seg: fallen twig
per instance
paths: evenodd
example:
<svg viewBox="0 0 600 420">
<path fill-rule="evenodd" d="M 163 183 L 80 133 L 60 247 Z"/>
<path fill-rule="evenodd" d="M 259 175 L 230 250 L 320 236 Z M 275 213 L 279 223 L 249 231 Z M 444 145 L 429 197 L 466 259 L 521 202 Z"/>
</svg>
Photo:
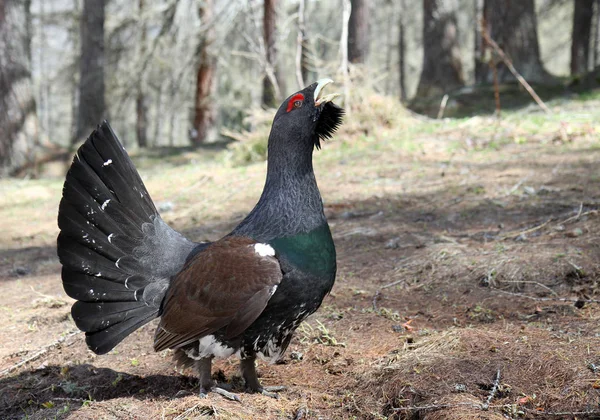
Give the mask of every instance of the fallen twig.
<svg viewBox="0 0 600 420">
<path fill-rule="evenodd" d="M 299 420 L 306 419 L 308 416 L 308 409 L 305 405 L 301 405 L 298 409 L 295 415 L 294 420 Z"/>
<path fill-rule="evenodd" d="M 444 112 L 449 98 L 448 94 L 445 94 L 442 99 L 439 109 L 437 117 L 437 119 L 442 119 L 443 117 Z"/>
<path fill-rule="evenodd" d="M 380 295 L 380 290 L 377 290 L 373 298 L 372 304 L 373 308 L 373 309 L 376 313 L 378 311 L 377 304 L 377 300 L 379 299 Z"/>
<path fill-rule="evenodd" d="M 502 282 L 506 283 L 523 284 L 532 284 L 542 288 L 546 290 L 552 294 L 556 296 L 558 295 L 553 289 L 541 283 L 536 281 L 516 280 L 505 280 Z"/>
<path fill-rule="evenodd" d="M 77 330 L 70 332 L 66 335 L 47 345 L 43 347 L 31 356 L 0 372 L 0 377 L 5 376 L 13 371 L 26 364 L 37 359 L 46 353 L 51 349 L 58 346 L 70 338 L 82 332 Z"/>
<path fill-rule="evenodd" d="M 385 285 L 380 288 L 381 289 L 383 289 L 391 287 L 401 283 L 405 281 L 404 279 L 401 279 Z"/>
<path fill-rule="evenodd" d="M 211 405 L 212 406 L 206 406 L 198 407 L 202 404 L 199 403 L 189 408 L 182 413 L 177 416 L 172 420 L 182 420 L 186 418 L 191 414 L 198 408 L 200 408 L 200 413 L 197 414 L 217 415 L 217 411 L 215 407 Z"/>
<path fill-rule="evenodd" d="M 530 414 L 541 416 L 569 416 L 569 417 L 585 415 L 600 415 L 600 410 L 578 411 L 553 412 L 549 411 L 531 409 L 522 407 L 522 409 Z"/>
<path fill-rule="evenodd" d="M 566 224 L 578 219 L 584 216 L 593 215 L 594 215 L 598 214 L 599 210 L 593 210 L 587 211 L 582 213 L 581 210 L 582 210 L 580 205 L 580 209 L 577 215 L 571 217 L 563 221 L 558 223 L 557 226 Z"/>
<path fill-rule="evenodd" d="M 503 294 L 524 298 L 537 301 L 553 301 L 575 303 L 600 303 L 600 300 L 590 299 L 563 298 L 555 297 L 537 297 L 523 294 L 519 293 L 510 292 L 492 287 L 490 289 Z"/>
<path fill-rule="evenodd" d="M 520 188 L 522 184 L 528 180 L 528 177 L 524 177 L 509 190 L 505 195 L 505 196 L 509 196 L 511 195 L 519 189 L 517 188 Z"/>
<path fill-rule="evenodd" d="M 463 402 L 465 403 L 443 404 L 435 404 L 420 406 L 413 406 L 393 408 L 392 410 L 396 412 L 407 411 L 422 411 L 437 410 L 449 408 L 464 407 L 468 407 L 479 410 L 483 410 L 483 405 L 469 402 Z M 488 408 L 501 408 L 504 406 L 498 405 L 488 406 Z"/>
<path fill-rule="evenodd" d="M 487 30 L 482 26 L 481 29 L 481 33 L 487 44 L 491 46 L 502 60 L 509 70 L 521 84 L 528 92 L 536 102 L 543 111 L 549 114 L 553 113 L 550 110 L 524 78 L 519 74 L 509 59 L 504 52 L 498 45 L 490 36 Z"/>
<path fill-rule="evenodd" d="M 545 222 L 535 227 L 518 232 L 513 232 L 499 237 L 500 240 L 512 239 L 517 238 L 523 235 L 528 235 L 526 234 L 532 233 L 544 227 L 550 223 L 553 219 L 552 217 Z"/>
<path fill-rule="evenodd" d="M 487 411 L 490 406 L 490 404 L 498 390 L 500 379 L 500 369 L 498 369 L 496 375 L 495 381 L 486 401 L 482 406 L 482 410 Z"/>
<path fill-rule="evenodd" d="M 395 412 L 417 411 L 425 411 L 438 410 L 450 408 L 465 407 L 473 408 L 473 409 L 485 411 L 484 404 L 478 404 L 467 402 L 462 403 L 446 404 L 435 404 L 420 406 L 413 406 L 393 408 L 391 409 Z M 569 416 L 592 415 L 596 415 L 600 414 L 600 410 L 578 411 L 568 411 L 562 412 L 542 411 L 521 407 L 521 409 L 531 414 L 542 416 Z M 506 404 L 504 405 L 489 405 L 488 408 L 501 410 L 507 406 Z"/>
</svg>

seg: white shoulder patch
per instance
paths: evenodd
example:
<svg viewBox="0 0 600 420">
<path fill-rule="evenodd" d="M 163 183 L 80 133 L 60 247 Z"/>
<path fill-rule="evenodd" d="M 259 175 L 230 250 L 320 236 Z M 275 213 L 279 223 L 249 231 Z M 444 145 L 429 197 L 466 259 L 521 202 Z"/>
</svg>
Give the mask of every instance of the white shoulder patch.
<svg viewBox="0 0 600 420">
<path fill-rule="evenodd" d="M 275 251 L 270 245 L 262 243 L 257 243 L 253 245 L 256 253 L 263 257 L 266 256 L 275 256 Z"/>
</svg>

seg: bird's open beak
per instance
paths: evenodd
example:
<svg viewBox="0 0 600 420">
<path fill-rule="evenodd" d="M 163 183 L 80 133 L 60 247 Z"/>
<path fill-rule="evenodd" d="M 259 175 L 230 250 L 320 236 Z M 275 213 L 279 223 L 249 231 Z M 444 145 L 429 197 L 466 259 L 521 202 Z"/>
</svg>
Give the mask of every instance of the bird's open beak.
<svg viewBox="0 0 600 420">
<path fill-rule="evenodd" d="M 340 96 L 339 92 L 326 95 L 322 95 L 324 87 L 333 82 L 334 81 L 328 78 L 324 78 L 326 79 L 321 79 L 317 81 L 317 86 L 314 92 L 314 102 L 317 107 L 325 103 L 333 101 L 336 97 Z"/>
</svg>

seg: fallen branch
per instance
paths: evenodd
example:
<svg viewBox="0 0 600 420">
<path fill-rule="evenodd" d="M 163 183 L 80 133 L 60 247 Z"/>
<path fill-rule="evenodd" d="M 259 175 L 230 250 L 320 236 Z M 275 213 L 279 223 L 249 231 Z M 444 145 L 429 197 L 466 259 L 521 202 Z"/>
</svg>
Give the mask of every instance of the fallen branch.
<svg viewBox="0 0 600 420">
<path fill-rule="evenodd" d="M 511 188 L 505 195 L 505 196 L 509 196 L 511 195 L 519 189 L 517 188 L 520 188 L 522 184 L 528 180 L 528 177 L 524 177 Z"/>
<path fill-rule="evenodd" d="M 296 412 L 294 419 L 295 420 L 300 420 L 308 418 L 308 409 L 305 405 L 301 405 Z"/>
<path fill-rule="evenodd" d="M 200 403 L 189 408 L 182 413 L 177 416 L 172 420 L 182 420 L 188 418 L 190 414 L 192 414 L 197 408 L 200 411 L 196 414 L 200 414 L 203 418 L 204 415 L 214 416 L 212 415 L 217 415 L 217 411 L 215 407 L 211 405 L 210 407 L 205 405 L 200 407 Z"/>
<path fill-rule="evenodd" d="M 536 301 L 553 301 L 575 303 L 600 303 L 600 300 L 590 299 L 563 298 L 555 297 L 537 297 L 523 294 L 519 293 L 510 292 L 492 287 L 490 289 L 503 294 L 524 298 Z"/>
<path fill-rule="evenodd" d="M 545 222 L 539 225 L 529 229 L 522 231 L 509 233 L 509 234 L 501 236 L 499 239 L 502 240 L 510 239 L 514 239 L 527 234 L 532 233 L 544 227 L 550 223 L 553 219 L 552 217 Z"/>
<path fill-rule="evenodd" d="M 441 102 L 438 113 L 437 118 L 438 119 L 442 119 L 443 117 L 444 112 L 449 98 L 448 94 L 445 94 L 442 99 Z"/>
<path fill-rule="evenodd" d="M 4 377 L 13 371 L 30 362 L 36 360 L 46 353 L 51 349 L 58 346 L 70 338 L 82 332 L 77 330 L 70 332 L 66 335 L 47 345 L 43 347 L 31 356 L 2 371 L 0 373 L 0 377 Z"/>
<path fill-rule="evenodd" d="M 463 403 L 445 404 L 435 404 L 420 406 L 415 406 L 392 408 L 393 412 L 420 411 L 428 411 L 462 407 L 472 408 L 478 410 L 485 411 L 484 405 L 467 402 Z M 519 408 L 530 414 L 534 414 L 540 416 L 571 416 L 592 415 L 596 415 L 600 414 L 600 410 L 576 411 L 555 412 L 549 411 L 542 411 L 521 407 Z M 488 406 L 488 408 L 503 410 L 506 407 L 511 407 L 506 404 L 504 405 L 498 405 Z"/>
<path fill-rule="evenodd" d="M 566 224 L 578 219 L 584 216 L 593 215 L 597 215 L 599 211 L 597 210 L 593 210 L 587 211 L 583 213 L 581 211 L 581 206 L 580 209 L 577 215 L 569 218 L 563 221 L 558 223 L 557 226 Z"/>
<path fill-rule="evenodd" d="M 385 285 L 383 286 L 381 286 L 380 290 L 383 289 L 391 287 L 401 283 L 405 281 L 405 279 L 401 279 Z"/>
<path fill-rule="evenodd" d="M 535 281 L 515 280 L 505 280 L 504 283 L 525 284 L 532 284 L 537 286 L 543 288 L 553 295 L 558 296 L 558 295 L 554 290 L 547 286 L 539 282 Z M 574 267 L 579 270 L 582 268 Z"/>
<path fill-rule="evenodd" d="M 372 303 L 373 309 L 376 313 L 378 311 L 377 302 L 380 296 L 380 290 L 377 290 L 377 291 L 374 296 L 373 299 Z"/>
<path fill-rule="evenodd" d="M 566 416 L 571 417 L 584 415 L 588 416 L 589 415 L 600 415 L 600 410 L 577 411 L 554 412 L 541 410 L 536 410 L 522 407 L 524 408 L 521 408 L 530 414 L 541 416 Z"/>
<path fill-rule="evenodd" d="M 463 403 L 445 404 L 435 404 L 420 406 L 413 406 L 393 408 L 392 410 L 396 412 L 407 411 L 424 411 L 437 410 L 451 408 L 464 407 L 468 407 L 479 410 L 484 410 L 482 404 L 478 404 L 467 402 Z M 488 408 L 501 408 L 504 406 L 498 405 L 493 406 L 488 406 Z"/>
<path fill-rule="evenodd" d="M 498 369 L 496 375 L 495 381 L 486 401 L 482 406 L 482 410 L 487 411 L 490 406 L 490 404 L 498 390 L 500 379 L 500 369 Z"/>
<path fill-rule="evenodd" d="M 553 113 L 549 109 L 537 94 L 524 78 L 519 74 L 509 59 L 504 52 L 498 45 L 490 36 L 487 30 L 482 26 L 481 29 L 481 33 L 483 37 L 487 44 L 491 46 L 502 60 L 509 70 L 521 84 L 528 92 L 544 112 L 549 114 Z"/>
</svg>

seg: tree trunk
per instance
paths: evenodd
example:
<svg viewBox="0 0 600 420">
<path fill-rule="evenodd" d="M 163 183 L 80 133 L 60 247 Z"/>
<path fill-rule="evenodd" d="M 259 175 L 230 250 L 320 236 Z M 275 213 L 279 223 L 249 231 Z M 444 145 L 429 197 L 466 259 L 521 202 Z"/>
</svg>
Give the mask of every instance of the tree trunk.
<svg viewBox="0 0 600 420">
<path fill-rule="evenodd" d="M 579 75 L 587 72 L 590 57 L 589 50 L 593 11 L 593 6 L 594 0 L 575 0 L 575 4 L 573 20 L 571 51 L 571 61 L 570 65 L 571 75 Z"/>
<path fill-rule="evenodd" d="M 423 22 L 423 65 L 417 92 L 418 96 L 440 95 L 464 85 L 464 78 L 458 43 L 458 33 L 456 15 L 457 5 L 455 1 L 447 0 L 423 0 L 424 9 Z"/>
<path fill-rule="evenodd" d="M 599 56 L 600 40 L 600 0 L 595 0 L 595 11 L 596 9 L 595 18 L 594 32 L 593 61 L 593 66 L 594 68 L 600 64 Z"/>
<path fill-rule="evenodd" d="M 77 143 L 87 136 L 106 116 L 104 93 L 105 93 L 104 70 L 105 61 L 104 50 L 104 39 L 105 0 L 84 0 L 84 6 L 81 17 L 81 25 L 80 29 L 81 37 L 79 96 L 77 128 L 73 143 Z"/>
<path fill-rule="evenodd" d="M 277 58 L 278 52 L 276 38 L 276 14 L 277 0 L 264 0 L 263 19 L 263 33 L 265 49 L 265 60 L 266 74 L 263 79 L 263 87 L 262 104 L 266 107 L 278 107 L 282 89 L 282 78 L 279 71 L 279 67 Z"/>
<path fill-rule="evenodd" d="M 364 0 L 351 0 L 351 11 L 349 24 L 348 43 L 348 58 L 351 63 L 365 63 L 369 47 L 369 8 L 368 1 Z"/>
<path fill-rule="evenodd" d="M 190 138 L 191 142 L 195 147 L 207 141 L 209 130 L 213 125 L 215 118 L 215 113 L 211 98 L 213 90 L 216 62 L 214 55 L 209 50 L 214 41 L 215 33 L 213 23 L 213 0 L 204 0 L 198 10 L 201 23 L 204 28 L 198 49 L 199 53 L 198 67 L 196 81 L 196 92 L 193 125 L 193 129 Z"/>
<path fill-rule="evenodd" d="M 534 4 L 534 0 L 507 0 L 503 1 L 485 0 L 483 13 L 491 37 L 509 57 L 517 71 L 528 81 L 542 83 L 552 82 L 553 78 L 544 68 L 540 58 L 537 30 L 537 21 Z M 502 62 L 498 61 L 497 71 L 499 83 L 517 80 Z M 493 78 L 493 70 L 488 67 L 482 80 L 491 84 Z"/>
<path fill-rule="evenodd" d="M 401 8 L 399 14 L 399 36 L 398 40 L 399 56 L 399 78 L 400 100 L 405 103 L 407 99 L 406 82 L 406 50 L 405 27 L 406 5 L 404 0 L 401 0 Z"/>
<path fill-rule="evenodd" d="M 38 124 L 36 112 L 36 106 L 31 83 L 31 27 L 30 0 L 20 1 L 0 0 L 0 176 L 11 175 L 15 173 L 22 167 L 30 165 L 35 159 L 35 153 L 38 143 Z"/>
<path fill-rule="evenodd" d="M 485 80 L 489 66 L 486 62 L 486 52 L 483 39 L 481 32 L 481 25 L 485 25 L 485 29 L 487 30 L 487 22 L 483 21 L 483 0 L 474 0 L 474 14 L 475 18 L 473 27 L 474 33 L 474 75 L 476 83 L 481 83 Z"/>
<path fill-rule="evenodd" d="M 147 137 L 148 115 L 148 109 L 146 101 L 146 96 L 144 91 L 143 72 L 139 73 L 137 82 L 136 105 L 136 134 L 138 146 L 142 148 L 148 147 Z M 138 0 L 138 14 L 140 21 L 138 25 L 139 31 L 139 57 L 138 62 L 142 63 L 147 53 L 147 29 L 146 20 L 144 16 L 145 0 Z"/>
<path fill-rule="evenodd" d="M 298 26 L 296 58 L 296 77 L 300 89 L 304 88 L 309 75 L 309 71 L 307 63 L 307 47 L 308 43 L 306 38 L 305 17 L 305 0 L 299 0 L 298 15 Z"/>
<path fill-rule="evenodd" d="M 389 0 L 386 0 L 385 6 L 384 6 L 387 13 L 385 24 L 386 28 L 386 37 L 387 41 L 386 44 L 385 67 L 385 92 L 390 92 L 391 88 L 391 80 L 390 76 L 391 74 L 392 60 L 393 42 L 393 38 L 394 12 L 395 10 L 393 1 Z"/>
</svg>

